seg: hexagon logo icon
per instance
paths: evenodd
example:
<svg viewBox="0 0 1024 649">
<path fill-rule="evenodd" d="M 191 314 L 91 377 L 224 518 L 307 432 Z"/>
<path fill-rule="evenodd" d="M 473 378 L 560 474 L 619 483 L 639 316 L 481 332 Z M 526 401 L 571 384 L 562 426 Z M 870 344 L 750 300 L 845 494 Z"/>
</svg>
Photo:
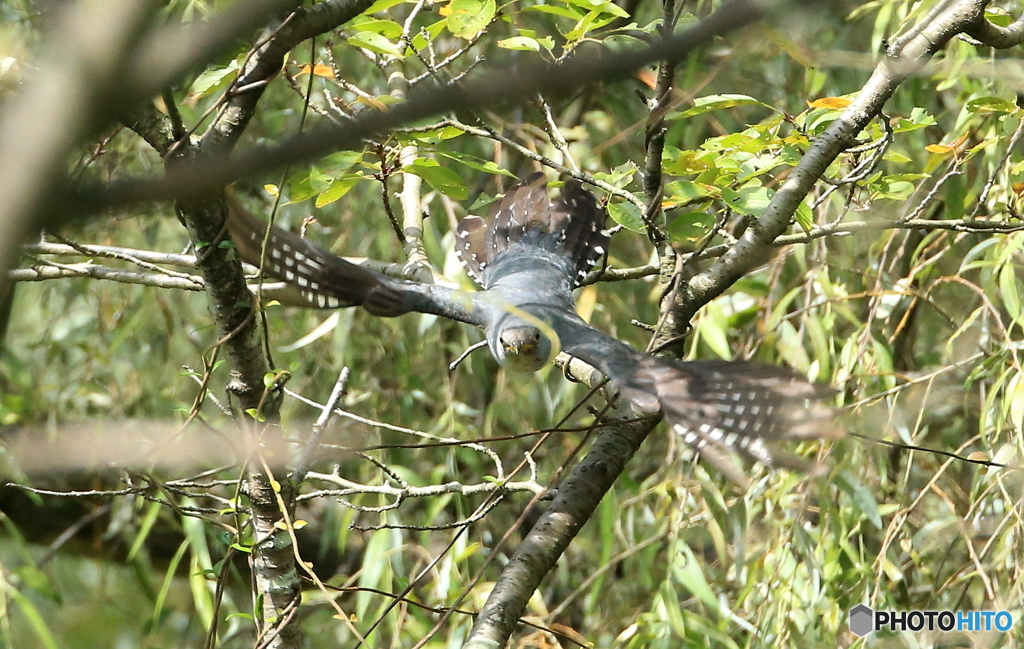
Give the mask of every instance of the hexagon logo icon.
<svg viewBox="0 0 1024 649">
<path fill-rule="evenodd" d="M 873 630 L 873 610 L 864 604 L 860 604 L 850 609 L 848 621 L 850 630 L 859 637 L 863 637 Z"/>
</svg>

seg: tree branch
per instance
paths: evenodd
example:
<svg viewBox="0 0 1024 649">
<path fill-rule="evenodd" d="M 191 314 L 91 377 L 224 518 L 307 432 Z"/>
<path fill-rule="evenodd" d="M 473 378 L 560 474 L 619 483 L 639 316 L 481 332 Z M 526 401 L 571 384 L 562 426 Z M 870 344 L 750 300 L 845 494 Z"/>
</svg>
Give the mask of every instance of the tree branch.
<svg viewBox="0 0 1024 649">
<path fill-rule="evenodd" d="M 568 545 L 596 509 L 599 503 L 658 420 L 652 419 L 608 428 L 599 433 L 588 453 L 559 487 L 553 502 L 509 561 L 479 614 L 463 649 L 495 649 L 505 646 L 514 631 L 518 620 L 525 610 L 528 601 L 544 577 L 554 566 Z"/>
<path fill-rule="evenodd" d="M 757 21 L 767 12 L 780 10 L 788 4 L 782 0 L 732 0 L 703 21 L 647 48 L 611 54 L 600 54 L 595 51 L 581 53 L 566 61 L 553 64 L 525 64 L 479 74 L 473 80 L 423 91 L 411 97 L 409 101 L 383 110 L 366 110 L 345 126 L 324 125 L 296 136 L 274 147 L 255 147 L 230 159 L 222 157 L 200 160 L 176 169 L 165 178 L 121 181 L 106 185 L 69 189 L 63 196 L 69 210 L 86 211 L 143 200 L 169 199 L 218 187 L 234 180 L 318 158 L 335 151 L 356 146 L 364 139 L 430 116 L 457 110 L 469 110 L 518 102 L 525 96 L 533 97 L 538 93 L 561 95 L 576 88 L 601 81 L 624 78 L 637 68 L 651 61 L 678 60 L 714 39 Z M 802 5 L 815 4 L 826 0 L 810 0 Z"/>
<path fill-rule="evenodd" d="M 754 221 L 735 245 L 708 269 L 692 277 L 677 297 L 675 320 L 678 326 L 685 326 L 700 307 L 719 295 L 747 272 L 763 261 L 769 248 L 789 226 L 793 215 L 801 202 L 833 161 L 854 142 L 854 137 L 869 124 L 903 81 L 918 70 L 952 38 L 984 22 L 983 10 L 987 3 L 983 0 L 958 0 L 936 15 L 932 21 L 915 27 L 915 36 L 899 43 L 898 49 L 888 52 L 854 100 L 834 122 L 817 138 L 772 199 L 761 217 Z"/>
</svg>

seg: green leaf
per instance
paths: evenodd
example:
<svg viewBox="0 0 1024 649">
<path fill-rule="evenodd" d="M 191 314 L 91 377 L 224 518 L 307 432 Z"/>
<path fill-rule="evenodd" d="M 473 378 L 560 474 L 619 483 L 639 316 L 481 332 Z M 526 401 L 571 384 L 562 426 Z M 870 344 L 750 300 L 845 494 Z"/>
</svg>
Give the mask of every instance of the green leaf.
<svg viewBox="0 0 1024 649">
<path fill-rule="evenodd" d="M 597 10 L 593 10 L 584 16 L 578 23 L 576 27 L 565 34 L 565 37 L 568 41 L 573 42 L 580 40 L 592 31 L 599 29 L 616 19 L 611 16 L 604 15 L 603 11 Z"/>
<path fill-rule="evenodd" d="M 190 89 L 192 94 L 201 96 L 220 85 L 227 82 L 229 77 L 233 75 L 237 70 L 237 65 L 230 65 L 226 67 L 209 69 L 200 74 L 192 84 Z"/>
<path fill-rule="evenodd" d="M 666 209 L 688 204 L 702 199 L 718 197 L 721 193 L 716 186 L 690 181 L 673 181 L 665 185 L 665 193 L 666 197 L 663 201 L 662 207 Z"/>
<path fill-rule="evenodd" d="M 1018 108 L 1013 102 L 997 97 L 982 97 L 968 101 L 965 107 L 968 112 L 977 113 L 989 113 L 1006 114 L 1015 112 Z"/>
<path fill-rule="evenodd" d="M 737 94 L 718 94 L 697 98 L 693 107 L 686 110 L 671 113 L 665 118 L 669 120 L 683 119 L 714 111 L 730 108 L 742 105 L 756 105 L 775 110 L 774 108 L 749 96 Z"/>
<path fill-rule="evenodd" d="M 801 202 L 798 206 L 796 211 L 794 217 L 799 226 L 806 232 L 809 232 L 813 226 L 813 213 L 810 206 L 804 202 Z"/>
<path fill-rule="evenodd" d="M 524 36 L 518 36 L 498 41 L 497 45 L 502 48 L 511 50 L 540 51 L 540 44 L 536 39 Z"/>
<path fill-rule="evenodd" d="M 332 182 L 328 189 L 320 193 L 315 200 L 315 207 L 320 208 L 332 203 L 343 197 L 364 176 L 353 174 L 336 179 Z"/>
<path fill-rule="evenodd" d="M 320 191 L 313 189 L 309 172 L 301 172 L 288 179 L 289 203 L 298 203 L 306 200 L 318 194 Z"/>
<path fill-rule="evenodd" d="M 492 161 L 488 160 L 484 160 L 471 155 L 452 151 L 438 151 L 437 154 L 467 166 L 471 168 L 485 173 L 495 175 L 503 175 L 512 178 L 516 178 L 515 174 L 502 168 Z"/>
<path fill-rule="evenodd" d="M 614 221 L 628 230 L 640 233 L 647 232 L 647 227 L 642 215 L 638 207 L 632 203 L 628 202 L 622 202 L 620 203 L 610 203 L 607 207 L 608 214 Z"/>
<path fill-rule="evenodd" d="M 331 184 L 336 180 L 338 174 L 315 167 L 310 169 L 308 181 L 311 188 L 318 193 L 325 191 L 330 188 Z"/>
<path fill-rule="evenodd" d="M 729 327 L 728 317 L 724 311 L 720 300 L 714 300 L 706 305 L 703 316 L 697 319 L 696 328 L 700 337 L 717 356 L 726 360 L 732 360 L 733 357 L 727 334 Z"/>
<path fill-rule="evenodd" d="M 1010 318 L 1014 320 L 1020 319 L 1022 314 L 1020 295 L 1017 287 L 1019 280 L 1017 277 L 1017 268 L 1015 263 L 1006 263 L 1001 266 L 998 274 L 999 278 L 1000 296 Z"/>
<path fill-rule="evenodd" d="M 853 474 L 844 469 L 835 474 L 834 479 L 838 487 L 849 495 L 854 506 L 859 512 L 866 516 L 871 523 L 878 529 L 882 529 L 882 520 L 874 494 L 863 486 Z"/>
<path fill-rule="evenodd" d="M 401 4 L 407 0 L 378 0 L 362 13 L 367 16 L 377 14 L 397 5 Z"/>
<path fill-rule="evenodd" d="M 422 178 L 434 189 L 456 200 L 466 200 L 468 196 L 468 189 L 462 179 L 453 170 L 440 166 L 436 161 L 422 158 L 415 163 L 404 167 L 403 171 L 414 174 Z"/>
<path fill-rule="evenodd" d="M 472 39 L 488 25 L 496 13 L 496 3 L 492 0 L 452 0 L 448 6 L 451 12 L 448 16 L 447 23 L 450 32 L 456 36 L 468 40 Z"/>
<path fill-rule="evenodd" d="M 629 18 L 630 14 L 620 7 L 609 1 L 605 0 L 567 0 L 569 4 L 575 5 L 586 11 L 595 11 L 610 14 L 616 17 L 623 18 Z"/>
<path fill-rule="evenodd" d="M 578 22 L 585 14 L 576 10 L 571 7 L 559 5 L 545 5 L 532 5 L 521 10 L 524 11 L 529 11 L 547 13 L 567 18 Z"/>
<path fill-rule="evenodd" d="M 901 117 L 897 119 L 895 124 L 892 125 L 894 133 L 903 133 L 912 131 L 936 124 L 934 117 L 927 113 L 922 107 L 913 108 L 909 117 Z"/>
<path fill-rule="evenodd" d="M 708 582 L 701 568 L 700 562 L 688 546 L 680 542 L 680 552 L 676 555 L 676 559 L 673 563 L 673 575 L 689 592 L 706 605 L 715 610 L 719 609 L 718 599 Z"/>
<path fill-rule="evenodd" d="M 722 199 L 737 212 L 741 214 L 760 216 L 769 203 L 775 191 L 762 186 L 745 186 L 737 191 L 726 189 L 722 190 Z"/>
<path fill-rule="evenodd" d="M 598 172 L 594 174 L 595 178 L 622 189 L 629 185 L 637 171 L 636 165 L 632 161 L 628 161 L 616 167 L 609 172 Z"/>
<path fill-rule="evenodd" d="M 5 589 L 6 595 L 12 599 L 18 606 L 24 618 L 29 624 L 42 646 L 48 649 L 57 649 L 58 646 L 53 637 L 43 616 L 30 600 L 15 588 L 8 586 Z"/>
<path fill-rule="evenodd" d="M 885 153 L 882 158 L 885 161 L 897 164 L 904 164 L 912 161 L 911 158 L 901 153 L 889 150 Z"/>
<path fill-rule="evenodd" d="M 1009 27 L 1014 21 L 1014 17 L 1006 12 L 1004 9 L 990 7 L 985 10 L 984 19 L 1000 27 Z"/>
<path fill-rule="evenodd" d="M 379 34 L 389 39 L 397 39 L 402 35 L 403 31 L 402 26 L 393 21 L 369 18 L 367 14 L 356 18 L 346 24 L 346 28 L 359 32 L 371 32 Z"/>
<path fill-rule="evenodd" d="M 902 180 L 895 180 L 890 177 L 884 177 L 871 186 L 873 198 L 886 198 L 898 201 L 903 201 L 910 197 L 913 193 L 914 189 L 914 185 L 910 182 Z"/>
<path fill-rule="evenodd" d="M 376 53 L 391 56 L 397 58 L 403 58 L 405 49 L 380 34 L 372 32 L 358 32 L 347 39 L 349 44 L 357 47 L 369 50 Z"/>
<path fill-rule="evenodd" d="M 362 161 L 363 155 L 363 151 L 359 150 L 352 150 L 348 151 L 339 151 L 325 157 L 318 162 L 316 167 L 326 172 L 330 171 L 337 172 L 346 172 L 358 163 Z"/>
<path fill-rule="evenodd" d="M 472 214 L 477 214 L 482 213 L 484 208 L 496 202 L 499 198 L 486 194 L 480 194 L 471 206 L 468 208 L 468 212 Z"/>
<path fill-rule="evenodd" d="M 703 212 L 690 212 L 674 216 L 668 226 L 668 235 L 673 243 L 691 243 L 700 239 L 706 235 L 714 225 L 716 219 L 713 215 Z"/>
<path fill-rule="evenodd" d="M 1016 373 L 1010 381 L 1006 390 L 1006 394 L 1009 399 L 1009 418 L 1012 423 L 1020 434 L 1024 435 L 1024 373 Z"/>
<path fill-rule="evenodd" d="M 15 572 L 22 582 L 23 587 L 28 588 L 37 593 L 56 603 L 61 603 L 61 599 L 60 592 L 55 589 L 48 575 L 33 565 L 23 565 L 15 570 Z"/>
</svg>

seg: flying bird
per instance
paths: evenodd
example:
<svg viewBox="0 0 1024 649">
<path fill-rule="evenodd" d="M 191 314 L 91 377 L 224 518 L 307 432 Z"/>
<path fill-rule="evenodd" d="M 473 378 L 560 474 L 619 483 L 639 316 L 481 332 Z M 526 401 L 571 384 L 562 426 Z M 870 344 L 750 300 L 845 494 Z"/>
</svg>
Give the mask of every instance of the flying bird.
<svg viewBox="0 0 1024 649">
<path fill-rule="evenodd" d="M 559 349 L 599 369 L 614 385 L 621 396 L 642 412 L 658 412 L 685 442 L 725 472 L 734 473 L 721 462 L 730 451 L 767 465 L 808 466 L 770 444 L 779 440 L 820 438 L 837 435 L 833 410 L 822 402 L 834 392 L 825 385 L 811 383 L 782 367 L 748 362 L 704 361 L 683 362 L 645 354 L 590 326 L 575 312 L 573 291 L 606 253 L 609 243 L 605 211 L 578 181 L 566 180 L 558 197 L 551 200 L 544 175 L 537 172 L 510 190 L 495 205 L 487 219 L 469 215 L 458 222 L 455 249 L 466 271 L 482 290 L 474 292 L 393 278 L 349 262 L 292 233 L 265 224 L 229 200 L 228 229 L 242 259 L 298 289 L 298 302 L 314 308 L 362 307 L 372 314 L 389 317 L 415 312 L 432 314 L 481 327 L 493 357 L 504 367 L 521 372 L 534 372 L 553 360 Z"/>
</svg>

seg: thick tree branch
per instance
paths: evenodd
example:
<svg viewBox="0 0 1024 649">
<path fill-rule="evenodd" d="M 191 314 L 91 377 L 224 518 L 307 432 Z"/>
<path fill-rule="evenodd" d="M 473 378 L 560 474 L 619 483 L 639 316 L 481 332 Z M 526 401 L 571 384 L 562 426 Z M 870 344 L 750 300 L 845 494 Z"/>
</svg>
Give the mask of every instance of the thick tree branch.
<svg viewBox="0 0 1024 649">
<path fill-rule="evenodd" d="M 297 10 L 274 29 L 265 34 L 264 40 L 258 46 L 229 92 L 229 96 L 212 125 L 202 137 L 203 151 L 231 150 L 252 118 L 258 102 L 266 88 L 266 83 L 280 71 L 284 58 L 291 49 L 306 40 L 334 29 L 354 18 L 371 6 L 372 0 L 328 0 L 309 7 Z"/>
<path fill-rule="evenodd" d="M 613 484 L 658 420 L 654 419 L 634 422 L 601 430 L 586 456 L 559 487 L 555 499 L 507 564 L 478 617 L 463 649 L 497 649 L 505 646 L 514 631 L 519 618 L 525 610 L 527 602 L 542 580 L 554 566 L 568 545 L 596 509 L 600 501 Z"/>
<path fill-rule="evenodd" d="M 54 190 L 67 180 L 61 178 L 65 157 L 78 144 L 121 112 L 137 110 L 137 105 L 167 88 L 189 70 L 210 60 L 242 34 L 263 22 L 267 11 L 284 4 L 295 4 L 295 0 L 255 0 L 235 5 L 212 21 L 190 25 L 165 27 L 152 33 L 148 39 L 141 38 L 149 27 L 154 5 L 136 0 L 121 0 L 99 3 L 81 2 L 63 7 L 64 15 L 48 38 L 47 54 L 40 59 L 49 63 L 26 85 L 26 91 L 8 105 L 0 122 L 0 194 L 11 197 L 0 204 L 0 271 L 13 267 L 18 245 L 43 223 L 63 223 L 65 215 L 54 212 Z M 158 149 L 167 144 L 157 137 L 161 127 L 151 121 L 143 128 Z M 0 274 L 0 297 L 5 292 Z"/>
<path fill-rule="evenodd" d="M 540 93 L 557 96 L 592 83 L 623 78 L 642 65 L 656 60 L 678 60 L 719 37 L 757 21 L 767 12 L 784 9 L 788 3 L 778 0 L 732 0 L 703 21 L 647 48 L 611 54 L 588 50 L 566 61 L 554 64 L 525 64 L 479 74 L 471 81 L 418 92 L 406 103 L 390 107 L 386 111 L 367 110 L 347 125 L 315 128 L 273 147 L 257 147 L 229 159 L 219 158 L 200 160 L 188 165 L 183 165 L 165 178 L 145 180 L 128 180 L 104 186 L 84 187 L 68 191 L 64 196 L 69 210 L 92 211 L 103 207 L 145 200 L 168 199 L 221 186 L 234 180 L 318 158 L 335 151 L 357 146 L 364 139 L 437 114 L 509 104 Z M 824 3 L 826 0 L 812 0 L 802 5 Z"/>
</svg>

